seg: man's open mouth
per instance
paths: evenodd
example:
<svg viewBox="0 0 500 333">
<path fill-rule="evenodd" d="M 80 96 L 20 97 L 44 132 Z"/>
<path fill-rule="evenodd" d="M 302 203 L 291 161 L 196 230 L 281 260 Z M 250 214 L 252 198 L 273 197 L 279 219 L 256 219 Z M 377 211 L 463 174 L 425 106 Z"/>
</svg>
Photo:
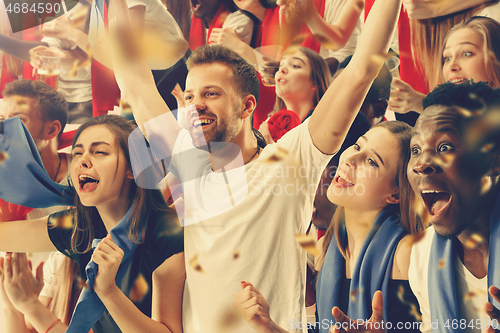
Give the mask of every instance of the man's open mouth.
<svg viewBox="0 0 500 333">
<path fill-rule="evenodd" d="M 436 216 L 440 215 L 443 210 L 447 207 L 451 201 L 451 195 L 447 192 L 432 190 L 424 190 L 420 193 L 427 209 L 432 216 Z"/>
</svg>

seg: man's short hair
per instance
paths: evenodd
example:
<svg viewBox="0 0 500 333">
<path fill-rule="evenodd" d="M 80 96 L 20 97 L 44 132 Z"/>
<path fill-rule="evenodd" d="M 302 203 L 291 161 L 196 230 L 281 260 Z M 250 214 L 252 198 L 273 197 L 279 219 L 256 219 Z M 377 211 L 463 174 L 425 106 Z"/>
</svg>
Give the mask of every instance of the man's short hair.
<svg viewBox="0 0 500 333">
<path fill-rule="evenodd" d="M 500 89 L 494 89 L 489 86 L 487 82 L 474 82 L 473 80 L 469 80 L 460 84 L 457 84 L 449 82 L 439 85 L 422 100 L 423 110 L 432 105 L 439 105 L 463 108 L 472 111 L 481 109 L 487 106 L 500 105 Z"/>
<path fill-rule="evenodd" d="M 15 95 L 32 98 L 39 103 L 42 122 L 58 120 L 61 124 L 61 130 L 59 135 L 63 132 L 68 120 L 68 104 L 64 96 L 48 85 L 39 81 L 24 80 L 18 80 L 7 84 L 3 93 L 4 97 L 9 97 Z"/>
<path fill-rule="evenodd" d="M 236 89 L 242 96 L 253 95 L 258 102 L 260 83 L 255 68 L 235 52 L 224 46 L 215 44 L 200 46 L 192 53 L 187 62 L 188 71 L 189 70 L 198 65 L 218 63 L 228 66 L 233 71 L 233 78 Z"/>
</svg>

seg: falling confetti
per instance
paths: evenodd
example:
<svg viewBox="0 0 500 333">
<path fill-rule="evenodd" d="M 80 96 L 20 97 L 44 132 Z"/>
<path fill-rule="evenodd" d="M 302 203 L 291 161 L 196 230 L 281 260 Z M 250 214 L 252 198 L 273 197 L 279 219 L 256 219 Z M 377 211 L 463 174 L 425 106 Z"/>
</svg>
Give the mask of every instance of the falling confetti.
<svg viewBox="0 0 500 333">
<path fill-rule="evenodd" d="M 55 227 L 63 229 L 71 229 L 73 228 L 73 224 L 74 216 L 71 212 L 66 214 L 61 214 L 56 216 L 56 217 L 52 216 L 50 217 L 49 222 L 53 227 Z"/>
<path fill-rule="evenodd" d="M 371 61 L 377 65 L 378 67 L 378 65 L 382 66 L 385 62 L 389 56 L 390 55 L 386 53 L 384 54 L 375 54 L 371 56 Z"/>
<path fill-rule="evenodd" d="M 314 38 L 321 43 L 322 46 L 326 49 L 331 50 L 335 50 L 338 48 L 338 44 L 326 36 L 322 34 L 313 34 Z"/>
<path fill-rule="evenodd" d="M 408 237 L 408 246 L 412 246 L 413 244 L 417 243 L 422 240 L 425 235 L 424 231 L 420 232 L 416 234 L 413 234 Z"/>
<path fill-rule="evenodd" d="M 9 156 L 7 152 L 5 151 L 0 151 L 0 165 L 4 164 L 2 163 L 9 159 Z"/>
<path fill-rule="evenodd" d="M 354 290 L 350 292 L 350 301 L 353 301 L 351 302 L 357 303 L 357 296 L 362 292 L 362 288 L 361 288 Z"/>
<path fill-rule="evenodd" d="M 17 95 L 14 95 L 13 97 L 17 105 L 18 110 L 21 111 L 29 111 L 30 109 L 30 105 L 25 98 L 22 97 Z"/>
<path fill-rule="evenodd" d="M 76 59 L 73 63 L 69 75 L 71 78 L 76 76 L 78 70 L 85 67 L 89 66 L 93 58 L 92 54 L 92 50 L 89 46 L 86 51 L 86 58 L 84 58 Z"/>
<path fill-rule="evenodd" d="M 308 234 L 295 234 L 296 239 L 300 246 L 308 253 L 314 256 L 319 256 L 321 253 L 316 246 L 316 240 L 314 235 L 312 234 L 306 235 Z"/>
<path fill-rule="evenodd" d="M 226 332 L 231 331 L 232 333 L 235 329 L 235 326 L 240 322 L 242 318 L 241 317 L 234 309 L 229 308 L 224 311 L 219 319 L 218 327 L 221 332 Z"/>
<path fill-rule="evenodd" d="M 239 258 L 241 254 L 239 250 L 238 250 L 234 252 L 233 255 L 233 259 L 235 259 L 235 260 Z"/>
<path fill-rule="evenodd" d="M 429 226 L 430 222 L 429 222 L 431 217 L 430 213 L 426 207 L 422 199 L 418 197 L 416 197 L 414 201 L 414 203 L 415 211 L 417 215 L 421 220 L 423 224 L 424 229 L 425 229 Z"/>
<path fill-rule="evenodd" d="M 135 281 L 130 293 L 130 298 L 134 303 L 138 303 L 142 302 L 142 301 L 149 290 L 149 285 L 148 283 L 142 274 L 139 274 L 139 275 Z"/>
<path fill-rule="evenodd" d="M 189 264 L 192 268 L 201 273 L 205 273 L 204 272 L 201 266 L 198 261 L 198 254 L 197 254 L 193 256 L 189 262 Z"/>
<path fill-rule="evenodd" d="M 266 159 L 263 160 L 264 163 L 269 162 L 278 162 L 283 160 L 289 155 L 289 151 L 285 149 L 280 146 L 278 146 L 276 150 L 271 156 Z"/>
<path fill-rule="evenodd" d="M 476 233 L 472 233 L 467 239 L 464 244 L 465 247 L 472 250 L 477 248 L 481 246 L 485 241 L 483 237 L 480 234 Z"/>
<path fill-rule="evenodd" d="M 83 289 L 83 288 L 88 289 L 89 287 L 86 281 L 84 280 L 79 276 L 77 276 L 77 282 L 78 288 Z"/>
<path fill-rule="evenodd" d="M 440 259 L 438 263 L 438 269 L 442 269 L 444 268 L 446 263 L 445 259 Z"/>
<path fill-rule="evenodd" d="M 398 289 L 397 295 L 399 300 L 404 304 L 409 306 L 410 310 L 409 314 L 414 317 L 416 321 L 420 322 L 422 321 L 422 317 L 417 307 L 414 303 L 406 301 L 404 298 L 404 288 L 401 284 Z"/>
</svg>

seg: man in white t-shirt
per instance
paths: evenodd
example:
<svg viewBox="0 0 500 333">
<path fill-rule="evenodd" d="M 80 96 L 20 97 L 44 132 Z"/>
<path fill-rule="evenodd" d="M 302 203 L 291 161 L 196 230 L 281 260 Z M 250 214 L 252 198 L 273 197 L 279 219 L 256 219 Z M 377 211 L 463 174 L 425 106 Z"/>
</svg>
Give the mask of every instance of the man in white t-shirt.
<svg viewBox="0 0 500 333">
<path fill-rule="evenodd" d="M 433 225 L 426 230 L 422 239 L 413 245 L 409 271 L 410 285 L 419 302 L 423 318 L 422 332 L 462 331 L 467 332 L 485 332 L 491 319 L 499 320 L 498 303 L 500 295 L 495 287 L 499 287 L 498 228 L 500 221 L 499 181 L 500 151 L 498 145 L 498 126 L 491 125 L 490 117 L 499 112 L 488 110 L 477 117 L 478 110 L 500 103 L 500 90 L 493 90 L 485 82 L 475 83 L 468 81 L 461 84 L 446 83 L 438 87 L 423 100 L 424 111 L 416 123 L 411 143 L 411 156 L 408 167 L 408 178 L 418 199 L 425 206 L 419 214 Z M 488 286 L 492 304 L 488 303 Z"/>
<path fill-rule="evenodd" d="M 144 162 L 152 156 L 168 165 L 168 169 L 182 182 L 185 207 L 184 233 L 185 238 L 186 276 L 183 304 L 183 330 L 187 333 L 207 332 L 212 333 L 226 331 L 244 333 L 253 331 L 242 321 L 234 321 L 232 306 L 236 292 L 240 290 L 242 280 L 251 282 L 263 292 L 271 307 L 271 313 L 276 323 L 295 332 L 305 332 L 305 287 L 306 253 L 295 240 L 295 233 L 304 233 L 311 218 L 313 200 L 321 173 L 333 154 L 339 149 L 381 64 L 367 60 L 373 54 L 386 53 L 393 25 L 382 26 L 381 38 L 364 38 L 364 47 L 342 75 L 343 79 L 333 83 L 321 100 L 310 119 L 288 133 L 275 144 L 265 145 L 251 125 L 251 116 L 258 99 L 259 83 L 255 69 L 233 51 L 219 45 L 207 45 L 197 48 L 188 61 L 189 72 L 184 93 L 185 111 L 178 116 L 187 124 L 187 129 L 182 129 L 156 91 L 145 61 L 140 57 L 127 57 L 123 49 L 130 46 L 130 41 L 122 39 L 112 51 L 117 81 L 134 111 L 134 117 L 149 141 L 149 149 L 145 145 L 141 133 L 132 133 L 129 142 L 132 160 L 143 164 L 132 163 L 133 171 L 139 186 L 157 186 L 147 175 L 150 165 Z M 110 34 L 120 30 L 124 37 L 129 27 L 124 0 L 112 0 L 110 14 L 116 15 L 116 20 L 110 19 Z"/>
</svg>

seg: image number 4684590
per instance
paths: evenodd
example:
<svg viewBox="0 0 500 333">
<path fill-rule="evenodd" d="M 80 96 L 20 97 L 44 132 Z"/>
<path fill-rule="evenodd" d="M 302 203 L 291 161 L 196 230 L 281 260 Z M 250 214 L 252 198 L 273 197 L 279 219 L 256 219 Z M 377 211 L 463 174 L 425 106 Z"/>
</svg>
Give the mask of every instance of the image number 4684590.
<svg viewBox="0 0 500 333">
<path fill-rule="evenodd" d="M 47 22 L 64 14 L 75 6 L 79 2 L 76 0 L 65 0 L 64 4 L 59 0 L 5 0 L 4 2 L 5 8 L 13 33 L 32 28 Z"/>
</svg>

